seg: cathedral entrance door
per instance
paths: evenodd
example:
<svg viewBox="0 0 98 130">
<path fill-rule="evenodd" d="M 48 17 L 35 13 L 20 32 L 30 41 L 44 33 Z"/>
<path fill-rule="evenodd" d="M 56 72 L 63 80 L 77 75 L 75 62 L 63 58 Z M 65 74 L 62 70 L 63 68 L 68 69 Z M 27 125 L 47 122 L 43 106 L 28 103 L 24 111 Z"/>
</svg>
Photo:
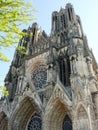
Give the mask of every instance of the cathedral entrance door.
<svg viewBox="0 0 98 130">
<path fill-rule="evenodd" d="M 72 130 L 72 122 L 68 115 L 67 114 L 64 118 L 62 128 L 62 130 Z"/>
</svg>

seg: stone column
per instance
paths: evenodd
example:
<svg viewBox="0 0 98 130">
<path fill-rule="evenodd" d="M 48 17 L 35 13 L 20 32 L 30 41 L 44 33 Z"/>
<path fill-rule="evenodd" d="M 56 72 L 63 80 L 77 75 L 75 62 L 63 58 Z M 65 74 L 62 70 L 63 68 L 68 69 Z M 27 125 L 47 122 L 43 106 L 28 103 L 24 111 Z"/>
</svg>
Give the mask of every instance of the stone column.
<svg viewBox="0 0 98 130">
<path fill-rule="evenodd" d="M 98 120 L 98 93 L 96 93 L 94 98 L 95 102 L 96 110 L 96 116 Z"/>
<path fill-rule="evenodd" d="M 88 111 L 89 120 L 90 126 L 90 130 L 93 130 L 92 126 L 92 122 L 91 115 L 90 105 L 89 104 L 87 109 Z"/>
</svg>

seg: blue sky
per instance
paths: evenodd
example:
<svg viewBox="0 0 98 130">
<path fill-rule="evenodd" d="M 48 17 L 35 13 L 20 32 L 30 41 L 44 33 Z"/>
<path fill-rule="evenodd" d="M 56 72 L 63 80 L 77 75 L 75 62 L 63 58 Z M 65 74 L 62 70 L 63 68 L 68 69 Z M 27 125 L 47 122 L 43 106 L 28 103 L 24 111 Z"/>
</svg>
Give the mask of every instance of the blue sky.
<svg viewBox="0 0 98 130">
<path fill-rule="evenodd" d="M 97 39 L 98 35 L 98 0 L 25 0 L 28 1 L 26 2 L 31 1 L 34 5 L 39 11 L 39 13 L 35 13 L 35 17 L 37 18 L 37 22 L 42 29 L 43 30 L 49 35 L 51 31 L 51 15 L 53 11 L 59 11 L 61 7 L 64 8 L 65 8 L 66 3 L 72 3 L 72 4 L 74 7 L 76 14 L 78 14 L 79 15 L 81 19 L 84 32 L 87 35 L 89 47 L 92 48 L 92 49 L 98 63 L 98 51 L 97 53 L 98 47 L 98 43 Z M 3 81 L 5 76 L 7 73 L 9 69 L 10 63 L 1 62 L 0 60 L 0 85 L 3 85 Z M 14 54 L 14 49 L 12 48 L 13 49 L 8 49 L 6 52 L 7 55 L 11 60 Z M 34 21 L 31 21 L 33 22 L 29 24 L 31 25 Z M 22 28 L 24 28 L 23 26 Z M 25 28 L 27 28 L 26 26 Z"/>
</svg>

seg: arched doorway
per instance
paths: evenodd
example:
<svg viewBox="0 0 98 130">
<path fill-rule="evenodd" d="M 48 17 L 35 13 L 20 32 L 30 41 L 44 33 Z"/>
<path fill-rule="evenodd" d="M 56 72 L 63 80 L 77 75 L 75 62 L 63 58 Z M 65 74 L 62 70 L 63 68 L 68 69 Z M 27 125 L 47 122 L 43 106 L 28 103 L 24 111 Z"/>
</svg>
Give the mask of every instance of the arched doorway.
<svg viewBox="0 0 98 130">
<path fill-rule="evenodd" d="M 34 100 L 28 97 L 25 97 L 20 103 L 19 108 L 15 111 L 17 112 L 14 112 L 13 118 L 12 116 L 10 123 L 11 121 L 11 126 L 10 130 L 32 130 L 33 126 L 32 126 L 35 122 L 38 123 L 40 122 L 36 122 L 40 119 L 39 118 L 37 115 L 33 116 L 32 116 L 35 112 L 38 113 L 40 112 L 38 111 L 40 111 L 38 106 L 35 104 Z M 38 130 L 42 130 L 40 129 L 35 129 Z M 28 122 L 29 120 L 29 124 Z M 38 125 L 39 127 L 39 124 Z"/>
<path fill-rule="evenodd" d="M 27 130 L 42 130 L 42 121 L 41 117 L 37 114 L 35 113 L 30 119 L 29 124 L 28 122 Z"/>
<path fill-rule="evenodd" d="M 72 130 L 72 122 L 70 116 L 71 118 L 71 111 L 69 111 L 69 108 L 67 104 L 65 104 L 61 101 L 59 100 L 61 99 L 57 98 L 54 100 L 53 101 L 50 105 L 50 106 L 47 107 L 48 111 L 47 109 L 46 112 L 47 110 L 44 122 L 44 123 L 43 127 L 44 125 L 44 130 Z M 64 125 L 65 122 L 70 124 L 66 124 L 66 127 L 65 124 Z M 68 128 L 70 129 L 67 129 Z"/>
<path fill-rule="evenodd" d="M 8 120 L 6 114 L 2 111 L 0 114 L 0 130 L 8 130 Z"/>
<path fill-rule="evenodd" d="M 62 130 L 72 130 L 72 122 L 69 116 L 67 115 L 66 114 L 63 121 Z"/>
</svg>

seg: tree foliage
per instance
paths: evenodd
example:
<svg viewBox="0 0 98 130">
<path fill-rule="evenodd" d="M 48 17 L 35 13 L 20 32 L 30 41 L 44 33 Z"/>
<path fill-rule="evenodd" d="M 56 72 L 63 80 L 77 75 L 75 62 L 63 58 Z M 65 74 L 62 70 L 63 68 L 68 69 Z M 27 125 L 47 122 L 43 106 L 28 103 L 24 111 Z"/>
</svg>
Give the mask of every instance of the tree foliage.
<svg viewBox="0 0 98 130">
<path fill-rule="evenodd" d="M 3 96 L 8 96 L 9 94 L 9 93 L 6 87 L 2 86 L 0 86 L 0 95 Z"/>
<path fill-rule="evenodd" d="M 4 54 L 2 51 L 2 48 L 10 47 L 14 44 L 18 43 L 19 39 L 24 35 L 22 31 L 21 33 L 20 26 L 24 24 L 28 24 L 30 21 L 34 19 L 34 17 L 33 12 L 36 11 L 36 10 L 33 5 L 34 4 L 32 4 L 28 2 L 28 3 L 24 0 L 0 0 L 0 60 L 7 61 L 8 61 L 8 59 Z"/>
<path fill-rule="evenodd" d="M 23 37 L 25 35 L 27 35 L 25 33 L 20 30 L 21 26 L 29 24 L 29 22 L 33 20 L 34 19 L 35 19 L 33 14 L 36 10 L 37 11 L 34 7 L 33 4 L 30 3 L 25 1 L 26 0 L 0 0 L 0 61 L 9 61 L 8 57 L 4 54 L 3 50 L 10 47 L 15 44 L 19 42 L 19 39 Z M 8 92 L 6 88 L 7 87 L 1 86 L 0 85 L 0 90 L 4 96 L 8 96 Z M 24 53 L 25 49 L 26 48 L 21 47 L 21 49 L 19 46 L 18 51 L 21 51 L 21 53 Z"/>
</svg>

